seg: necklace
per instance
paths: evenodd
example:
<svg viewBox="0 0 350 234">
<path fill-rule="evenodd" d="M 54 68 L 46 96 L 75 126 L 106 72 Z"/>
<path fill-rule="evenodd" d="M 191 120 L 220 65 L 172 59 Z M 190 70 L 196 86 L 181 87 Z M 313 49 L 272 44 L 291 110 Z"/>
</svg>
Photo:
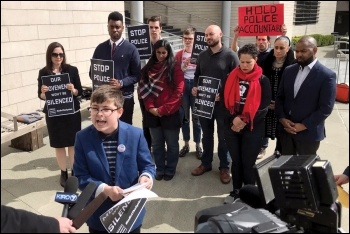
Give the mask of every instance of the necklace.
<svg viewBox="0 0 350 234">
<path fill-rule="evenodd" d="M 281 61 L 283 62 L 278 62 L 277 60 L 273 61 L 276 63 L 274 64 L 283 64 L 285 60 Z"/>
</svg>

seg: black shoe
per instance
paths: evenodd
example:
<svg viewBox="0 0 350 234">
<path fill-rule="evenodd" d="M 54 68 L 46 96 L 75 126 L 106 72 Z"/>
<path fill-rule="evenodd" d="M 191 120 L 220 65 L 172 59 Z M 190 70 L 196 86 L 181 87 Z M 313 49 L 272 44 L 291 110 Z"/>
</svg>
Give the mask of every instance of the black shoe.
<svg viewBox="0 0 350 234">
<path fill-rule="evenodd" d="M 60 184 L 62 187 L 65 187 L 66 181 L 68 178 L 68 173 L 67 169 L 66 171 L 62 171 L 61 169 Z"/>
<path fill-rule="evenodd" d="M 169 180 L 173 179 L 174 175 L 164 175 L 164 179 L 165 181 L 169 181 Z"/>
<path fill-rule="evenodd" d="M 239 190 L 234 189 L 236 190 L 231 191 L 229 195 L 225 198 L 224 203 L 225 204 L 232 204 L 237 200 L 239 199 Z"/>
<path fill-rule="evenodd" d="M 190 148 L 189 145 L 184 145 L 182 149 L 181 149 L 179 153 L 179 157 L 183 157 L 188 153 L 189 153 Z"/>
<path fill-rule="evenodd" d="M 157 173 L 156 174 L 155 179 L 159 181 L 163 179 L 164 175 L 165 174 Z"/>
<path fill-rule="evenodd" d="M 202 157 L 203 152 L 201 147 L 200 146 L 196 146 L 196 156 L 198 160 L 199 158 L 199 161 Z"/>
</svg>

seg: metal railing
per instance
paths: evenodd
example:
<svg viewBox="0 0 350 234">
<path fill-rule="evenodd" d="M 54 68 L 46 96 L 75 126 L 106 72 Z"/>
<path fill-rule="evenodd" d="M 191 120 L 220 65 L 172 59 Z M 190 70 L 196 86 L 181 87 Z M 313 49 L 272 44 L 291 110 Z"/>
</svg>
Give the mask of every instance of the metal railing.
<svg viewBox="0 0 350 234">
<path fill-rule="evenodd" d="M 168 40 L 170 44 L 171 44 L 174 51 L 174 53 L 175 53 L 183 48 L 182 39 L 181 37 L 177 35 L 172 33 L 165 30 L 162 30 L 162 38 Z M 139 25 L 147 25 L 144 23 L 128 17 L 124 17 L 129 20 L 131 20 L 130 21 L 138 24 Z M 126 26 L 125 33 L 125 37 L 128 41 L 128 37 L 127 28 Z"/>
<path fill-rule="evenodd" d="M 155 1 L 149 1 L 165 8 L 165 10 L 166 14 L 157 14 L 162 17 L 162 22 L 168 25 L 169 21 L 168 19 L 170 18 L 169 15 L 170 10 L 172 10 L 181 14 L 184 14 L 188 16 L 186 17 L 182 17 L 174 18 L 176 17 L 171 17 L 171 21 L 175 22 L 177 24 L 187 26 L 196 27 L 197 31 L 204 32 L 206 28 L 196 25 L 192 24 L 192 20 L 195 18 L 200 19 L 203 23 L 203 21 L 208 23 L 208 25 L 211 24 L 220 25 L 220 22 L 215 21 L 195 14 L 192 13 L 194 12 L 189 12 L 182 10 L 166 5 L 166 4 Z M 155 10 L 145 6 L 145 3 L 144 6 L 144 10 L 152 11 L 153 12 Z M 223 35 L 224 38 L 228 38 L 231 44 L 231 40 L 234 39 L 228 35 Z M 231 32 L 232 31 L 234 27 L 230 27 Z"/>
<path fill-rule="evenodd" d="M 342 42 L 338 44 L 345 44 L 347 49 L 338 49 L 337 52 L 336 66 L 337 68 L 337 83 L 346 83 L 347 79 L 347 73 L 349 61 L 349 42 L 343 41 L 336 41 L 338 42 Z M 340 69 L 342 60 L 344 63 L 345 61 L 345 69 L 344 80 L 340 81 Z"/>
</svg>

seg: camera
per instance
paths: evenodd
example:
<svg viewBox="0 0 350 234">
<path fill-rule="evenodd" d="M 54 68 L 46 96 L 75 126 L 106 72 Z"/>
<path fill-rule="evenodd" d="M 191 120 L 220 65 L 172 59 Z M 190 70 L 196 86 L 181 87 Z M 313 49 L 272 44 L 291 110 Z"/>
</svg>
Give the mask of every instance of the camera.
<svg viewBox="0 0 350 234">
<path fill-rule="evenodd" d="M 195 233 L 201 233 L 282 233 L 297 232 L 342 233 L 341 224 L 341 205 L 337 200 L 338 194 L 330 162 L 326 160 L 321 160 L 318 155 L 283 155 L 278 158 L 271 156 L 254 166 L 257 180 L 257 186 L 251 185 L 244 186 L 240 191 L 240 199 L 233 203 L 201 210 L 195 215 Z"/>
</svg>

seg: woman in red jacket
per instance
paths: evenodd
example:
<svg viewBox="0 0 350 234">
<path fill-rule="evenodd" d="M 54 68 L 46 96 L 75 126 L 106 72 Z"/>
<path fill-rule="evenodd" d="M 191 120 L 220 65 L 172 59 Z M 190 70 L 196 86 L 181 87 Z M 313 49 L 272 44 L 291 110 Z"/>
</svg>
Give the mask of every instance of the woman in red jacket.
<svg viewBox="0 0 350 234">
<path fill-rule="evenodd" d="M 181 70 L 180 62 L 175 60 L 173 52 L 170 43 L 166 40 L 159 40 L 154 45 L 154 49 L 151 57 L 148 62 L 141 71 L 141 79 L 139 83 L 138 90 L 139 96 L 143 101 L 145 105 L 146 111 L 144 118 L 146 127 L 149 127 L 152 139 L 152 145 L 154 158 L 156 166 L 156 180 L 171 180 L 175 174 L 179 156 L 179 133 L 183 122 L 184 116 L 183 109 L 181 108 L 184 85 L 184 79 Z M 165 157 L 165 142 L 167 146 L 167 160 Z"/>
</svg>

